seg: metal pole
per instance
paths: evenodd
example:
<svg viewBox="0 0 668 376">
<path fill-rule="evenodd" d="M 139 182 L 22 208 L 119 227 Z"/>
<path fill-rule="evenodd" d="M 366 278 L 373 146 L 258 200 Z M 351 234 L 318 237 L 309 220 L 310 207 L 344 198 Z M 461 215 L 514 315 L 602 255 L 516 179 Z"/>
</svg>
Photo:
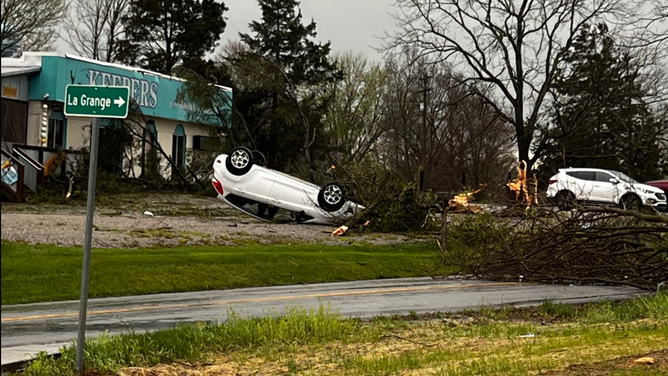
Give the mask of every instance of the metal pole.
<svg viewBox="0 0 668 376">
<path fill-rule="evenodd" d="M 96 176 L 99 139 L 99 118 L 94 118 L 92 123 L 91 130 L 90 153 L 88 186 L 87 207 L 87 212 L 85 228 L 85 237 L 80 302 L 79 323 L 79 327 L 77 343 L 76 368 L 79 372 L 83 372 L 83 365 L 85 345 L 85 332 L 90 271 L 90 263 L 92 239 L 92 234 L 95 205 Z"/>
<path fill-rule="evenodd" d="M 428 86 L 429 80 L 432 77 L 424 75 L 422 76 L 423 86 L 423 109 L 422 119 L 421 152 L 421 159 L 420 163 L 424 169 L 420 174 L 420 182 L 424 181 L 424 172 L 427 168 L 427 161 L 428 157 L 427 152 L 427 142 L 431 140 L 427 139 L 429 133 L 427 126 L 427 93 L 431 90 Z M 423 187 L 420 183 L 420 191 L 423 191 Z"/>
</svg>

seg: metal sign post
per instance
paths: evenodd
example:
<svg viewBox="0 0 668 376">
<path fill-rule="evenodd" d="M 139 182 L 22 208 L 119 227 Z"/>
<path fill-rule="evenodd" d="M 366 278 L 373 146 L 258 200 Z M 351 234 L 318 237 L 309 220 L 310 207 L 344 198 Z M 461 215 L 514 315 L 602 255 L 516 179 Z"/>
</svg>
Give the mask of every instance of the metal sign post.
<svg viewBox="0 0 668 376">
<path fill-rule="evenodd" d="M 87 204 L 87 211 L 85 227 L 85 234 L 79 318 L 79 328 L 77 340 L 76 368 L 79 372 L 83 372 L 84 362 L 86 321 L 91 259 L 92 235 L 95 206 L 96 179 L 98 160 L 100 118 L 126 118 L 129 110 L 129 88 L 125 87 L 78 85 L 66 85 L 64 113 L 68 116 L 75 116 L 93 118 L 91 126 L 90 153 Z"/>
<path fill-rule="evenodd" d="M 95 207 L 95 198 L 97 167 L 97 163 L 99 140 L 99 118 L 94 118 L 92 124 L 91 132 L 90 151 L 87 204 L 87 213 L 85 227 L 85 236 L 80 300 L 79 327 L 77 343 L 76 368 L 80 373 L 83 369 L 83 362 L 85 346 L 85 331 L 89 282 L 93 224 Z"/>
</svg>

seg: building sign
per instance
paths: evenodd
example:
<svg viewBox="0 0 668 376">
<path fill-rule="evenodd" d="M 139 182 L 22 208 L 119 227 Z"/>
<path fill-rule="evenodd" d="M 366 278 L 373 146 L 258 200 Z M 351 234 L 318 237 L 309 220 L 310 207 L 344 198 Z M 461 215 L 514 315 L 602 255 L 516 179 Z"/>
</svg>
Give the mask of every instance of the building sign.
<svg viewBox="0 0 668 376">
<path fill-rule="evenodd" d="M 3 97 L 14 98 L 18 98 L 18 88 L 14 87 L 4 86 L 2 88 L 2 95 Z"/>
<path fill-rule="evenodd" d="M 131 98 L 135 100 L 140 107 L 156 108 L 158 104 L 158 82 L 150 82 L 145 79 L 139 79 L 122 75 L 110 73 L 92 69 L 88 69 L 89 85 L 118 86 L 129 87 Z"/>
<path fill-rule="evenodd" d="M 124 87 L 129 88 L 129 96 L 132 102 L 137 104 L 143 115 L 148 118 L 155 117 L 169 119 L 177 121 L 192 121 L 191 113 L 200 114 L 208 109 L 199 109 L 191 103 L 184 103 L 179 95 L 185 85 L 185 81 L 161 74 L 117 64 L 97 62 L 89 59 L 67 56 L 43 56 L 41 73 L 30 77 L 30 100 L 41 100 L 49 93 L 49 101 L 66 103 L 65 91 L 66 85 L 82 85 Z M 212 126 L 224 126 L 223 122 L 212 116 L 208 122 Z M 230 89 L 221 88 L 231 99 L 232 93 Z"/>
</svg>

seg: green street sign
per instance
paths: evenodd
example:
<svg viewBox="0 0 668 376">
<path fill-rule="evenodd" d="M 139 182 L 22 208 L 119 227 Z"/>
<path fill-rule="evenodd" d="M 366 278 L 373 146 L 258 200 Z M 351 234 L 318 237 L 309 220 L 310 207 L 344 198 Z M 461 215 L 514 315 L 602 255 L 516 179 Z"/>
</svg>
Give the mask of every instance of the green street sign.
<svg viewBox="0 0 668 376">
<path fill-rule="evenodd" d="M 66 89 L 64 113 L 68 116 L 93 117 L 116 118 L 126 118 L 128 113 L 129 105 L 129 87 L 113 86 L 73 85 L 67 85 Z"/>
</svg>

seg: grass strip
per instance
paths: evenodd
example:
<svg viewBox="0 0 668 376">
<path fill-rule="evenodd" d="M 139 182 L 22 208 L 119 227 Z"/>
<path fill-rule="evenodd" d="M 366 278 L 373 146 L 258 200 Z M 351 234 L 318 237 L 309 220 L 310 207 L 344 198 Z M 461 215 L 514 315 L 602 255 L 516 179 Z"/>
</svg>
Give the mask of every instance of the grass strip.
<svg viewBox="0 0 668 376">
<path fill-rule="evenodd" d="M 197 291 L 262 286 L 440 275 L 450 274 L 452 270 L 442 266 L 434 244 L 406 243 L 398 245 L 318 245 L 312 244 L 221 246 L 205 246 L 159 249 L 92 249 L 91 261 L 90 298 L 174 292 Z M 2 242 L 1 262 L 2 305 L 79 299 L 83 251 L 81 247 L 61 247 L 50 245 L 31 245 L 22 243 Z"/>
<path fill-rule="evenodd" d="M 577 308 L 575 315 L 548 314 L 558 305 L 550 303 L 534 309 L 517 309 L 518 316 L 511 321 L 497 320 L 498 312 L 482 309 L 476 313 L 475 320 L 454 324 L 452 320 L 461 314 L 444 314 L 442 319 L 425 321 L 405 321 L 410 318 L 381 318 L 368 322 L 341 318 L 323 306 L 319 310 L 289 309 L 281 317 L 243 318 L 235 315 L 221 324 L 185 324 L 174 329 L 139 335 L 103 336 L 87 343 L 85 364 L 97 374 L 150 375 L 197 375 L 202 374 L 327 375 L 515 375 L 534 374 L 557 375 L 610 374 L 623 376 L 667 374 L 668 368 L 668 294 L 664 293 L 651 297 L 642 297 L 625 302 L 597 303 Z M 62 359 L 52 359 L 43 354 L 26 368 L 26 376 L 56 375 L 70 376 L 74 374 L 75 346 L 62 348 Z M 658 354 L 656 365 L 634 364 L 632 359 L 643 354 Z M 534 338 L 519 337 L 529 331 L 535 333 Z M 517 320 L 523 314 L 526 321 Z M 541 321 L 535 321 L 537 312 Z"/>
</svg>

